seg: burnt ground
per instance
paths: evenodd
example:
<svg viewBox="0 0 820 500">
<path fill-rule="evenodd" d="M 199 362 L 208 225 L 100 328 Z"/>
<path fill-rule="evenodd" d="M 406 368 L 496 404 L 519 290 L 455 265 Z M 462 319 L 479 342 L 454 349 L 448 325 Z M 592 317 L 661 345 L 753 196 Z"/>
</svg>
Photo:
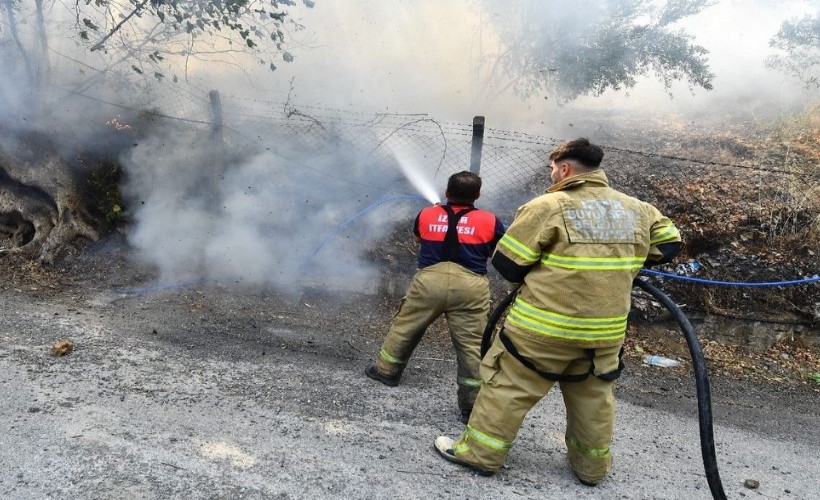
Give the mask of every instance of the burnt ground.
<svg viewBox="0 0 820 500">
<path fill-rule="evenodd" d="M 51 268 L 43 268 L 12 254 L 0 254 L 0 301 L 5 319 L 0 330 L 0 361 L 8 370 L 0 386 L 7 392 L 15 374 L 35 385 L 30 401 L 16 400 L 0 415 L 13 430 L 4 438 L 16 447 L 33 440 L 50 451 L 49 438 L 30 437 L 38 418 L 71 419 L 71 411 L 110 413 L 125 421 L 140 422 L 141 405 L 168 405 L 166 420 L 146 421 L 142 438 L 135 429 L 116 431 L 76 427 L 53 439 L 68 454 L 82 441 L 101 432 L 137 457 L 117 466 L 114 475 L 125 480 L 110 482 L 112 451 L 100 444 L 80 469 L 84 472 L 64 485 L 66 465 L 54 469 L 56 483 L 48 483 L 53 462 L 41 457 L 17 464 L 9 450 L 1 456 L 0 496 L 12 498 L 70 497 L 116 498 L 124 491 L 137 498 L 160 498 L 182 494 L 194 485 L 197 498 L 239 498 L 392 497 L 377 483 L 386 479 L 377 464 L 406 447 L 401 439 L 389 446 L 391 433 L 432 425 L 452 434 L 459 430 L 449 388 L 453 356 L 444 325 L 438 322 L 423 340 L 407 372 L 404 395 L 371 384 L 360 372 L 377 351 L 399 298 L 311 289 L 294 294 L 215 283 L 151 289 L 155 271 L 130 258 L 121 245 L 99 243 Z M 820 447 L 819 383 L 806 377 L 820 371 L 817 351 L 785 340 L 763 353 L 754 353 L 702 339 L 708 356 L 719 459 L 730 475 L 723 480 L 730 497 L 809 498 L 817 491 L 817 469 L 788 470 L 784 465 L 814 458 L 797 456 L 752 467 L 724 444 L 721 433 L 757 436 L 794 450 Z M 267 409 L 292 448 L 321 446 L 327 456 L 329 444 L 310 436 L 318 422 L 342 436 L 353 421 L 370 430 L 352 436 L 379 446 L 350 457 L 338 477 L 327 471 L 325 481 L 307 482 L 302 496 L 285 481 L 280 491 L 264 485 L 271 477 L 234 476 L 215 468 L 185 466 L 166 457 L 192 438 L 181 430 L 165 431 L 169 422 L 214 418 L 239 427 L 257 425 Z M 624 437 L 641 430 L 628 416 L 646 411 L 655 423 L 673 434 L 679 418 L 691 425 L 697 410 L 694 384 L 685 344 L 671 326 L 632 325 L 626 352 L 627 371 L 618 383 L 617 398 L 626 409 L 617 424 Z M 673 453 L 691 469 L 661 490 L 635 488 L 634 481 L 659 481 L 671 475 L 662 463 L 643 466 L 647 471 L 617 473 L 602 486 L 604 497 L 670 498 L 699 498 L 708 495 L 693 435 L 680 438 L 687 450 Z M 489 497 L 533 497 L 577 486 L 570 476 L 540 480 L 527 465 L 511 455 L 508 469 L 496 476 Z M 429 434 L 419 439 L 419 458 L 391 473 L 409 499 L 430 497 L 412 474 L 445 478 L 445 482 L 472 477 L 429 458 Z M 198 453 L 252 472 L 254 461 L 217 439 L 215 444 L 197 440 Z M 649 367 L 641 363 L 643 353 L 666 354 L 684 361 L 676 368 Z M 74 343 L 74 351 L 63 358 L 49 355 L 51 344 L 66 337 Z M 213 397 L 212 415 L 174 415 L 180 403 L 196 410 Z M 270 450 L 271 456 L 255 457 L 256 463 L 279 463 L 287 471 L 285 454 Z M 337 391 L 341 382 L 369 392 L 367 397 Z M 621 462 L 637 461 L 648 449 L 643 444 Z M 308 413 L 307 420 L 300 423 L 285 418 L 289 411 Z M 742 480 L 762 478 L 760 490 L 743 488 Z M 322 452 L 300 457 L 320 468 Z M 165 476 L 194 474 L 194 483 Z M 560 445 L 547 457 L 560 465 Z M 344 484 L 354 465 L 355 486 Z M 517 453 L 525 453 L 536 445 L 520 444 Z M 532 428 L 543 416 L 532 416 Z"/>
</svg>

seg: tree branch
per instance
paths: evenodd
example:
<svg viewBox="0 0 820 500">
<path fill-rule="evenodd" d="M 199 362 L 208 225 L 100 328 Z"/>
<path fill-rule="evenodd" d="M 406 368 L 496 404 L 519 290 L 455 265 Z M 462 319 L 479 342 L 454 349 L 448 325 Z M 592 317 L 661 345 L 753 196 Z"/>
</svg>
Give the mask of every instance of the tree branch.
<svg viewBox="0 0 820 500">
<path fill-rule="evenodd" d="M 31 61 L 22 44 L 17 27 L 18 25 L 14 11 L 14 7 L 11 0 L 2 0 L 8 13 L 9 29 L 15 44 L 20 52 L 25 64 L 28 77 L 31 83 L 33 83 L 34 77 Z"/>
<path fill-rule="evenodd" d="M 147 4 L 149 0 L 144 0 L 138 4 L 133 11 L 129 14 L 119 23 L 102 39 L 89 49 L 92 52 L 98 50 L 103 47 L 106 41 L 117 32 L 119 31 L 122 26 L 126 23 L 135 15 Z"/>
<path fill-rule="evenodd" d="M 48 38 L 45 23 L 43 4 L 43 0 L 35 0 L 36 8 L 36 27 L 38 36 L 40 43 L 40 59 L 38 62 L 38 84 L 48 83 L 50 79 L 50 69 Z"/>
</svg>

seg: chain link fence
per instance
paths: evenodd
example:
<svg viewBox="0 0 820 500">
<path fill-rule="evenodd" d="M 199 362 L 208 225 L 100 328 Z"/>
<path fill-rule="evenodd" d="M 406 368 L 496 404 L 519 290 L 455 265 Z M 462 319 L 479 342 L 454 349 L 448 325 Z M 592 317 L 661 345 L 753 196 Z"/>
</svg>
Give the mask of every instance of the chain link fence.
<svg viewBox="0 0 820 500">
<path fill-rule="evenodd" d="M 606 154 L 603 166 L 613 187 L 654 204 L 677 223 L 687 244 L 677 263 L 662 270 L 716 280 L 744 282 L 795 280 L 818 274 L 820 244 L 820 156 L 810 142 L 806 148 L 783 148 L 783 142 L 749 145 L 721 136 L 671 137 L 664 147 L 649 151 L 630 146 L 628 140 L 602 145 Z M 442 123 L 425 114 L 358 113 L 305 105 L 222 96 L 218 106 L 203 91 L 177 90 L 165 94 L 164 115 L 179 113 L 174 117 L 205 127 L 221 122 L 226 150 L 266 149 L 291 162 L 294 170 L 317 169 L 303 152 L 339 157 L 339 166 L 332 171 L 317 171 L 321 179 L 333 179 L 333 190 L 347 183 L 351 194 L 372 201 L 378 196 L 417 192 L 397 166 L 399 156 L 411 157 L 413 166 L 433 178 L 440 193 L 451 173 L 470 169 L 474 130 L 471 124 Z M 547 158 L 551 150 L 563 140 L 518 132 L 485 128 L 481 149 L 480 172 L 484 182 L 480 206 L 494 211 L 507 223 L 511 222 L 517 206 L 542 193 L 550 185 Z M 749 315 L 761 311 L 795 314 L 810 322 L 820 322 L 820 306 L 815 285 L 767 288 L 719 288 L 669 281 L 663 284 L 677 300 L 712 313 Z M 345 162 L 366 162 L 366 175 L 346 169 Z"/>
</svg>

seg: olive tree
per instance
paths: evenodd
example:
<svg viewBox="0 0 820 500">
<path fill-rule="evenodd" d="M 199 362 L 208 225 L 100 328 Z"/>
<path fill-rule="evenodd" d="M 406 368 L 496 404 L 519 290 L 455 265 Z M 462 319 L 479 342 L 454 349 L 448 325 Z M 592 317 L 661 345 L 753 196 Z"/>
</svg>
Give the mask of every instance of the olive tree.
<svg viewBox="0 0 820 500">
<path fill-rule="evenodd" d="M 779 30 L 770 40 L 770 46 L 777 52 L 768 58 L 767 63 L 771 68 L 779 70 L 802 81 L 808 87 L 820 88 L 820 13 L 813 15 L 808 15 L 798 20 L 792 20 L 784 21 Z"/>
<path fill-rule="evenodd" d="M 166 78 L 169 68 L 184 71 L 187 62 L 193 58 L 210 61 L 228 62 L 227 54 L 238 53 L 255 56 L 259 63 L 275 70 L 278 61 L 290 62 L 294 58 L 285 48 L 286 29 L 300 26 L 288 14 L 288 9 L 296 6 L 295 0 L 89 0 L 82 2 L 34 0 L 34 6 L 24 0 L 0 0 L 0 50 L 8 61 L 19 60 L 25 67 L 27 80 L 31 84 L 41 84 L 49 71 L 49 39 L 53 37 L 74 41 L 94 53 L 101 53 L 109 68 L 125 65 L 138 74 L 144 74 L 159 79 Z M 313 8 L 313 0 L 300 0 L 304 7 Z M 23 20 L 34 19 L 32 24 Z"/>
<path fill-rule="evenodd" d="M 22 252 L 48 263 L 76 239 L 97 239 L 100 226 L 100 213 L 89 206 L 89 186 L 106 184 L 106 189 L 117 189 L 100 179 L 101 166 L 118 157 L 116 148 L 125 144 L 133 133 L 113 130 L 92 118 L 94 109 L 87 101 L 79 105 L 68 103 L 67 96 L 124 75 L 132 86 L 141 80 L 174 80 L 184 75 L 192 59 L 245 66 L 248 56 L 272 71 L 280 61 L 291 62 L 294 57 L 286 50 L 286 33 L 299 24 L 288 14 L 299 5 L 293 0 L 88 0 L 77 2 L 53 0 L 0 0 L 0 143 L 0 252 Z M 67 73 L 53 71 L 55 53 L 74 70 L 71 86 L 60 80 Z M 300 0 L 301 7 L 313 8 L 313 0 Z M 92 72 L 86 60 L 93 59 L 97 65 Z M 71 114 L 72 122 L 64 121 L 67 114 Z"/>
<path fill-rule="evenodd" d="M 683 30 L 675 27 L 676 22 L 701 10 L 708 5 L 708 0 L 668 0 L 664 2 L 649 0 L 552 0 L 545 2 L 534 0 L 481 0 L 480 4 L 496 31 L 503 46 L 502 52 L 493 56 L 486 87 L 499 87 L 495 82 L 506 77 L 507 83 L 498 93 L 512 87 L 522 98 L 541 93 L 566 102 L 583 95 L 598 95 L 607 90 L 618 90 L 632 88 L 640 75 L 654 74 L 668 89 L 674 81 L 683 80 L 693 88 L 711 89 L 713 76 L 708 67 L 706 48 L 693 43 L 692 37 Z"/>
</svg>

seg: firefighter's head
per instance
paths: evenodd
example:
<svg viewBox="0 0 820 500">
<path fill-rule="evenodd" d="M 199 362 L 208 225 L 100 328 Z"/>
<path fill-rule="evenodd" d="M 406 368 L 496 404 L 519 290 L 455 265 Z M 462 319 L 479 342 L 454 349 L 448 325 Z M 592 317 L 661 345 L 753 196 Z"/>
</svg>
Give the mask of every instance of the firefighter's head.
<svg viewBox="0 0 820 500">
<path fill-rule="evenodd" d="M 603 158 L 604 154 L 603 150 L 598 146 L 594 145 L 584 138 L 581 138 L 560 144 L 550 155 L 551 179 L 554 184 L 572 176 L 592 171 L 598 168 Z"/>
<path fill-rule="evenodd" d="M 461 171 L 450 176 L 448 180 L 445 196 L 449 202 L 471 204 L 479 198 L 482 182 L 480 176 L 468 171 Z"/>
</svg>

